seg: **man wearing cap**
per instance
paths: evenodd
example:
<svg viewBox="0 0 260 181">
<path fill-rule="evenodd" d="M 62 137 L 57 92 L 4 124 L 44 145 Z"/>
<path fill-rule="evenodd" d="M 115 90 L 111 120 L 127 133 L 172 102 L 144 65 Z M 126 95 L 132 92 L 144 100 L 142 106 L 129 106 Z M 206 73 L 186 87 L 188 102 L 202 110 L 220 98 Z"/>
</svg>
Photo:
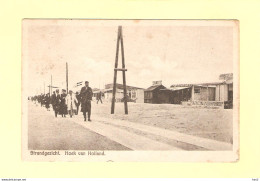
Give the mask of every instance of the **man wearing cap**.
<svg viewBox="0 0 260 181">
<path fill-rule="evenodd" d="M 90 117 L 91 115 L 91 102 L 93 94 L 92 90 L 89 86 L 89 82 L 87 81 L 85 81 L 85 86 L 81 88 L 80 94 L 81 106 L 81 112 L 83 112 L 84 120 L 85 122 L 86 120 L 86 112 L 88 112 L 88 121 L 91 121 Z"/>
</svg>

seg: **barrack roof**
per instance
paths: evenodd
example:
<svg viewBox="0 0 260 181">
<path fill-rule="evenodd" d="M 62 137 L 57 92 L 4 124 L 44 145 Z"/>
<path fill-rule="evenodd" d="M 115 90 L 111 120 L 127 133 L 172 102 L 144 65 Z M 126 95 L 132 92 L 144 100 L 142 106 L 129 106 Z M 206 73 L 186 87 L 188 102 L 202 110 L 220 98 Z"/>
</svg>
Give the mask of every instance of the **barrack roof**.
<svg viewBox="0 0 260 181">
<path fill-rule="evenodd" d="M 145 90 L 147 91 L 151 91 L 161 86 L 165 87 L 162 85 L 152 85 L 154 86 L 150 86 L 150 87 Z"/>
</svg>

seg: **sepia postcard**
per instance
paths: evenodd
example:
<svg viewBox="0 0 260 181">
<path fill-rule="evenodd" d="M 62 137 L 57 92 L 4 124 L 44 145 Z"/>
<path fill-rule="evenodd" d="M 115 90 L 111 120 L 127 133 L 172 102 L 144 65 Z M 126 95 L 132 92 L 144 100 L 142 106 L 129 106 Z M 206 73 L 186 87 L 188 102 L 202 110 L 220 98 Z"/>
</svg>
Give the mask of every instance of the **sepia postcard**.
<svg viewBox="0 0 260 181">
<path fill-rule="evenodd" d="M 23 19 L 22 25 L 22 161 L 31 161 L 132 162 L 235 162 L 239 160 L 239 21 L 235 20 L 127 20 L 71 19 Z"/>
</svg>

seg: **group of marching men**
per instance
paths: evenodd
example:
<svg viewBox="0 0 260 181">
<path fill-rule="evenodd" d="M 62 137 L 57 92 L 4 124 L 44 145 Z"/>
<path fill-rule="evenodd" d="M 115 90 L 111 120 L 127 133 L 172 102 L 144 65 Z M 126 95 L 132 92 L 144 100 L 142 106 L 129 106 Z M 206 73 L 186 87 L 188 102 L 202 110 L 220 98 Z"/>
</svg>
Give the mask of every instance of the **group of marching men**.
<svg viewBox="0 0 260 181">
<path fill-rule="evenodd" d="M 85 80 L 85 86 L 82 87 L 80 93 L 76 92 L 76 94 L 73 93 L 70 89 L 68 94 L 67 94 L 65 89 L 62 89 L 62 93 L 60 94 L 58 88 L 50 97 L 50 94 L 48 93 L 44 95 L 44 94 L 34 96 L 30 98 L 32 102 L 33 101 L 37 102 L 42 105 L 40 106 L 45 106 L 48 111 L 50 110 L 50 106 L 51 104 L 55 114 L 55 118 L 58 115 L 62 115 L 62 117 L 66 117 L 67 114 L 69 114 L 71 118 L 74 114 L 78 115 L 79 106 L 81 105 L 81 112 L 83 112 L 84 120 L 85 122 L 86 120 L 86 112 L 88 112 L 88 121 L 91 121 L 90 117 L 91 115 L 91 102 L 93 94 L 92 90 L 89 86 L 89 82 Z"/>
</svg>

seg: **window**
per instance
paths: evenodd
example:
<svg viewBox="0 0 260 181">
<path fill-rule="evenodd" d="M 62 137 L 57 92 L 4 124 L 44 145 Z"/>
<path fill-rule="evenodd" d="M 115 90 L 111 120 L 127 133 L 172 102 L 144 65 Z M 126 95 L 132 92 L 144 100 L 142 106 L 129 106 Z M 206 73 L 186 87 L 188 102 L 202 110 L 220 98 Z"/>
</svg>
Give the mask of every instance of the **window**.
<svg viewBox="0 0 260 181">
<path fill-rule="evenodd" d="M 196 87 L 198 88 L 194 88 L 194 93 L 200 93 L 200 87 Z"/>
</svg>

